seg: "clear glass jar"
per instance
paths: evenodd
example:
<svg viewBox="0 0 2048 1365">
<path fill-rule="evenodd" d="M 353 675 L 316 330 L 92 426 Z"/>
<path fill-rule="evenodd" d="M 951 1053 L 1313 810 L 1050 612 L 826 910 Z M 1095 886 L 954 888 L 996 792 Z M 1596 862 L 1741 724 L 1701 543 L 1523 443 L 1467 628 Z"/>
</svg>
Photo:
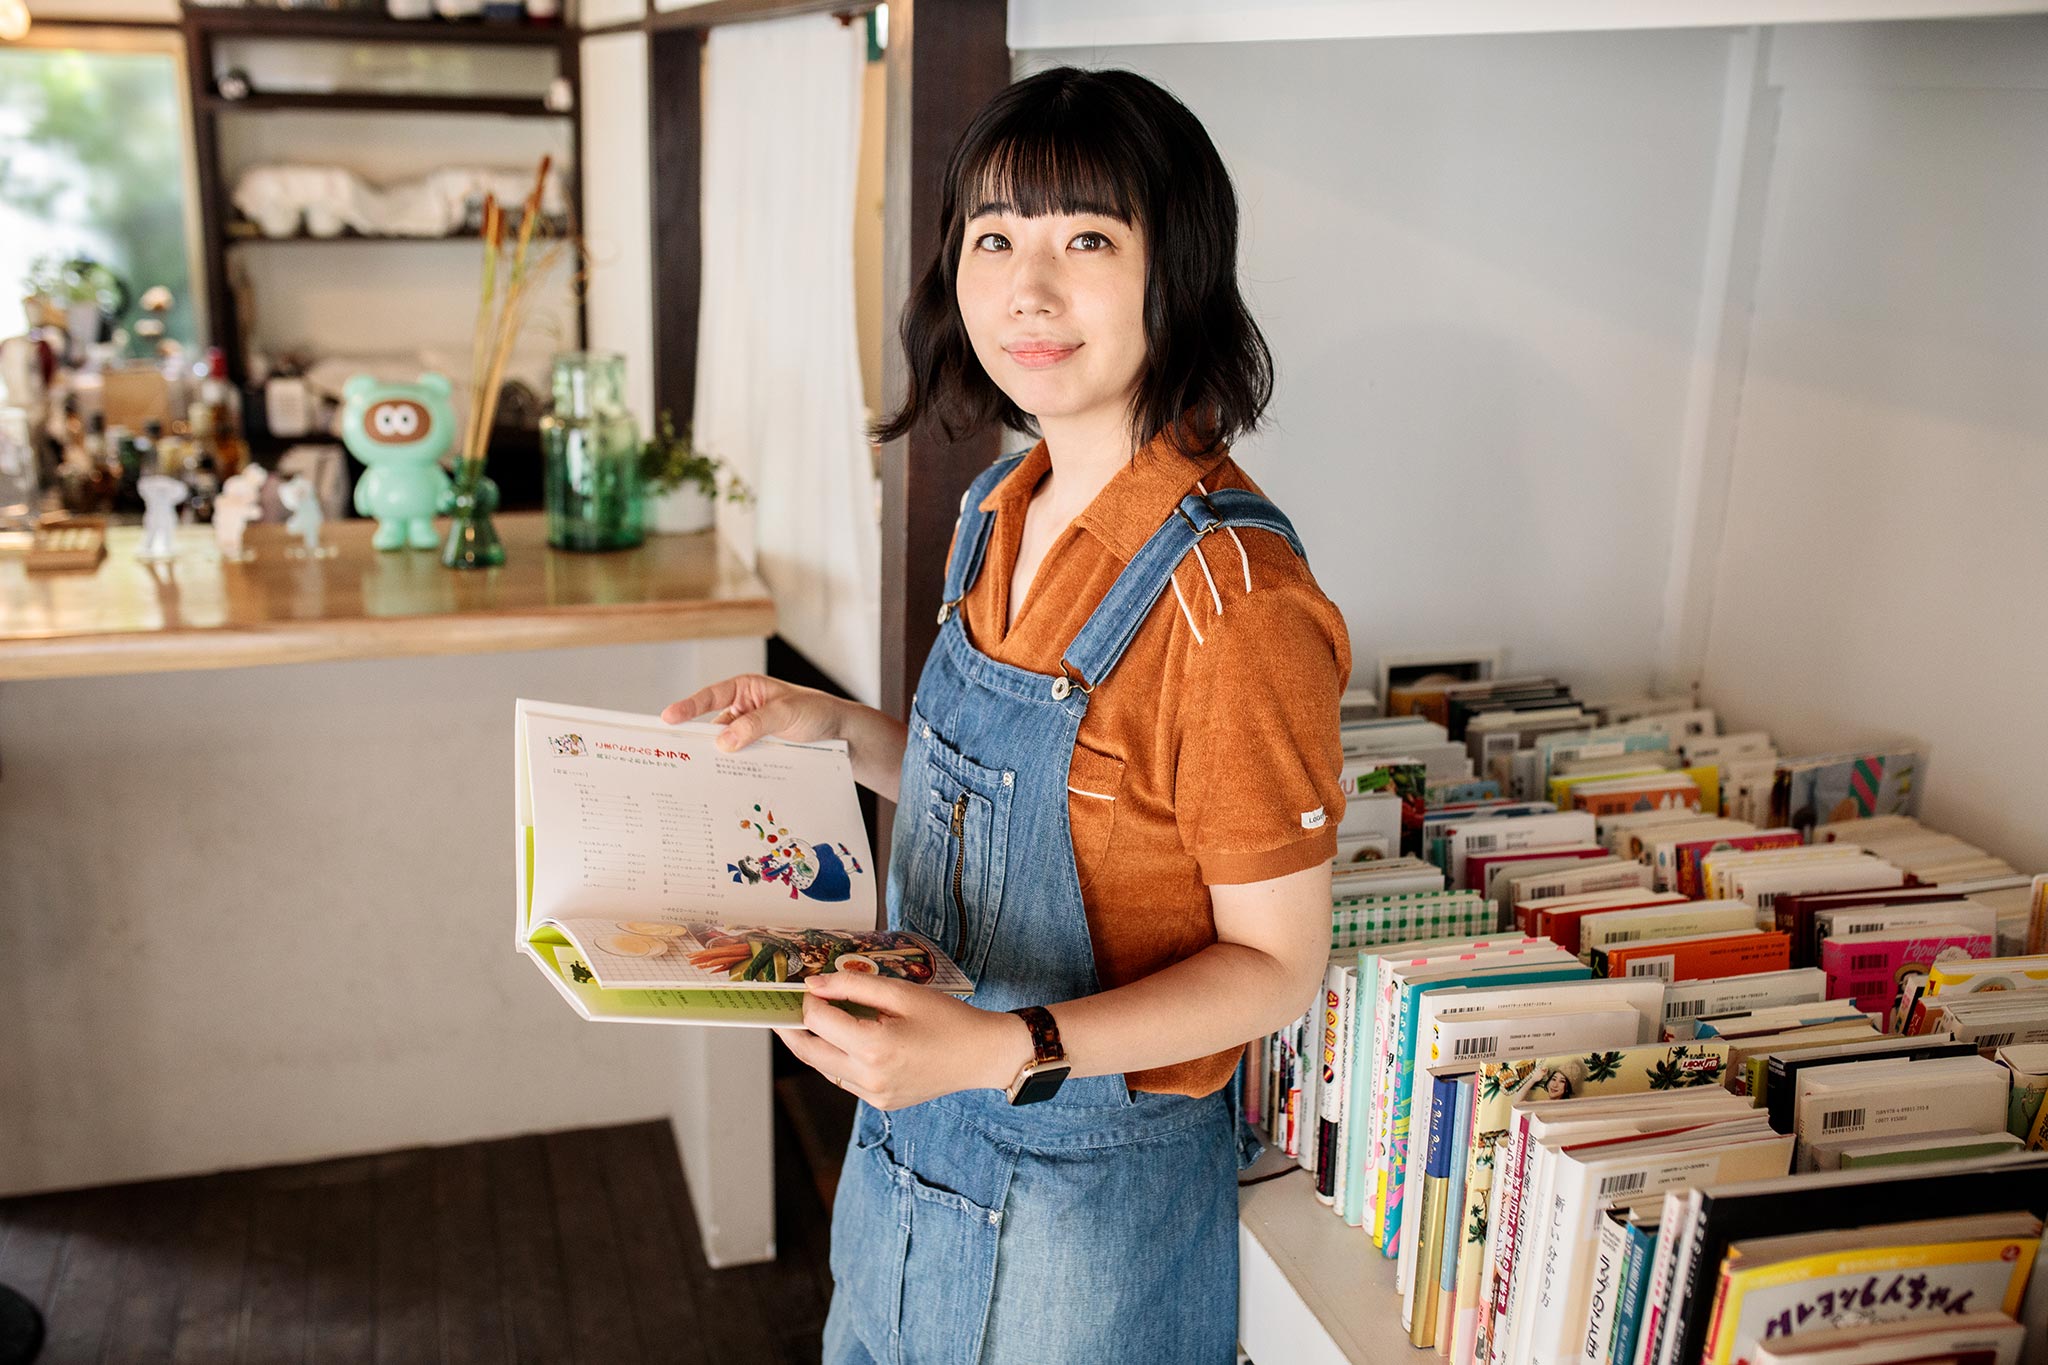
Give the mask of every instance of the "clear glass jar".
<svg viewBox="0 0 2048 1365">
<path fill-rule="evenodd" d="M 632 548 L 644 542 L 645 500 L 640 470 L 641 444 L 637 427 L 623 403 L 624 356 L 606 353 L 576 352 L 557 355 L 552 369 L 553 409 L 541 422 L 549 546 L 562 550 L 599 551 Z"/>
</svg>

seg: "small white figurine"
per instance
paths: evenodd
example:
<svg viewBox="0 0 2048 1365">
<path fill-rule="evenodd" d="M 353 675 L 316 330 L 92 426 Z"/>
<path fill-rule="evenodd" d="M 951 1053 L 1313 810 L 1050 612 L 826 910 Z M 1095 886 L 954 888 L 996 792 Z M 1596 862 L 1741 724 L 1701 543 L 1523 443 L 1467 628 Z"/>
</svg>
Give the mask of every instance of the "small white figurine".
<svg viewBox="0 0 2048 1365">
<path fill-rule="evenodd" d="M 253 464 L 225 480 L 215 502 L 212 525 L 222 560 L 241 562 L 253 558 L 253 554 L 245 550 L 243 543 L 246 526 L 261 519 L 261 490 L 268 476 L 265 469 Z"/>
<path fill-rule="evenodd" d="M 280 499 L 290 514 L 286 524 L 287 531 L 300 537 L 304 547 L 292 553 L 297 557 L 323 558 L 337 553 L 332 547 L 323 547 L 320 542 L 324 515 L 316 486 L 311 478 L 301 474 L 292 477 L 280 490 Z"/>
<path fill-rule="evenodd" d="M 140 477 L 137 487 L 145 506 L 142 539 L 137 554 L 139 561 L 168 561 L 176 558 L 177 509 L 187 498 L 189 490 L 181 480 L 167 475 L 153 474 Z"/>
</svg>

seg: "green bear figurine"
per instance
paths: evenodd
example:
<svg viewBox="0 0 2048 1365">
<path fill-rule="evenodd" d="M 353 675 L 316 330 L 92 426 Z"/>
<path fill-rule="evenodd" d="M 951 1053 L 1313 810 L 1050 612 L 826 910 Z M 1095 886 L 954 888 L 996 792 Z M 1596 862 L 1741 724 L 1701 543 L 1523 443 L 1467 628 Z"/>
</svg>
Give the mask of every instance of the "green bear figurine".
<svg viewBox="0 0 2048 1365">
<path fill-rule="evenodd" d="M 457 421 L 447 377 L 427 371 L 413 384 L 382 383 L 368 374 L 353 375 L 344 386 L 339 435 L 347 448 L 367 469 L 354 489 L 355 512 L 378 520 L 372 547 L 386 551 L 406 547 L 433 549 L 441 544 L 432 518 L 449 510 L 451 479 L 438 463 L 456 439 Z"/>
</svg>

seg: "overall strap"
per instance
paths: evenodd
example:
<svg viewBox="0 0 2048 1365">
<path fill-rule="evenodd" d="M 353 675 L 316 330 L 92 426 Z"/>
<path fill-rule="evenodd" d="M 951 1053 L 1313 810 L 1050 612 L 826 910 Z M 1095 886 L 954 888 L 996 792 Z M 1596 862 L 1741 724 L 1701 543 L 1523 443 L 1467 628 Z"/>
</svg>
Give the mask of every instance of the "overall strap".
<svg viewBox="0 0 2048 1365">
<path fill-rule="evenodd" d="M 1291 523 L 1277 507 L 1259 495 L 1243 489 L 1221 489 L 1205 495 L 1198 492 L 1187 496 L 1126 566 L 1065 653 L 1063 675 L 1070 685 L 1092 692 L 1115 667 L 1188 551 L 1202 538 L 1223 527 L 1264 529 L 1281 534 L 1304 560 L 1307 555 Z M 1067 677 L 1066 669 L 1079 676 Z"/>
<path fill-rule="evenodd" d="M 980 503 L 1030 452 L 1022 452 L 998 460 L 978 475 L 963 495 L 953 551 L 948 563 L 938 620 L 942 626 L 953 613 L 976 581 L 983 562 L 993 520 L 992 514 L 981 510 Z"/>
</svg>

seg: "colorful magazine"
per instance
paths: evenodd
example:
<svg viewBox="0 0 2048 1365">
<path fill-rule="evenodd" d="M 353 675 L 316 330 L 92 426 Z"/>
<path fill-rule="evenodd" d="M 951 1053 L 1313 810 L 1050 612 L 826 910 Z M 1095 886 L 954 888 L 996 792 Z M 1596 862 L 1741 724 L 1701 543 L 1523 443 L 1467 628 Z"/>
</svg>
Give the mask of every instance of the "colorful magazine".
<svg viewBox="0 0 2048 1365">
<path fill-rule="evenodd" d="M 515 708 L 517 889 L 516 944 L 582 1016 L 595 1020 L 771 1026 L 801 1021 L 806 978 L 840 970 L 885 976 L 965 996 L 973 984 L 930 937 L 877 931 L 875 878 L 844 744 L 762 740 L 737 755 L 718 750 L 714 723 L 665 725 L 656 717 L 520 700 Z"/>
</svg>

